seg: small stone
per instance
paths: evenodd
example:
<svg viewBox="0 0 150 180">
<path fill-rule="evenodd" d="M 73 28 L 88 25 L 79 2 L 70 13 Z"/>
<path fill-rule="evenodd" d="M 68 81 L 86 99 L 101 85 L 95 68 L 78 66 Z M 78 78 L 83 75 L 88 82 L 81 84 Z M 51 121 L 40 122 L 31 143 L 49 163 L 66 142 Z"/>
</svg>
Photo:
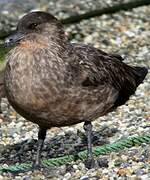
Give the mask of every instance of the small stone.
<svg viewBox="0 0 150 180">
<path fill-rule="evenodd" d="M 23 180 L 30 180 L 30 177 L 29 176 L 25 176 L 24 175 Z"/>
<path fill-rule="evenodd" d="M 135 33 L 131 31 L 126 31 L 125 34 L 129 37 L 131 38 L 135 36 Z"/>
<path fill-rule="evenodd" d="M 109 170 L 105 168 L 106 169 L 102 170 L 103 175 L 104 174 L 106 174 L 110 171 Z"/>
<path fill-rule="evenodd" d="M 147 174 L 140 176 L 141 180 L 148 180 L 150 178 L 150 174 Z"/>
<path fill-rule="evenodd" d="M 0 175 L 0 180 L 4 180 L 4 177 Z"/>
<path fill-rule="evenodd" d="M 3 120 L 0 116 L 0 124 L 3 123 Z"/>
<path fill-rule="evenodd" d="M 128 159 L 128 157 L 124 155 L 121 156 L 121 157 L 123 161 L 127 161 Z"/>
<path fill-rule="evenodd" d="M 76 171 L 78 168 L 78 167 L 75 163 L 75 165 L 73 165 L 73 167 Z"/>
<path fill-rule="evenodd" d="M 23 122 L 19 122 L 16 124 L 16 128 L 21 128 L 22 127 L 24 123 Z"/>
<path fill-rule="evenodd" d="M 84 39 L 85 43 L 91 43 L 93 39 L 93 36 L 90 35 L 88 36 Z"/>
<path fill-rule="evenodd" d="M 89 180 L 89 177 L 87 176 L 83 176 L 79 179 L 82 180 Z"/>
<path fill-rule="evenodd" d="M 63 180 L 69 180 L 71 177 L 71 172 L 70 174 L 69 172 L 65 174 Z"/>
<path fill-rule="evenodd" d="M 119 176 L 130 175 L 134 172 L 133 171 L 131 168 L 120 168 L 117 173 Z"/>
</svg>

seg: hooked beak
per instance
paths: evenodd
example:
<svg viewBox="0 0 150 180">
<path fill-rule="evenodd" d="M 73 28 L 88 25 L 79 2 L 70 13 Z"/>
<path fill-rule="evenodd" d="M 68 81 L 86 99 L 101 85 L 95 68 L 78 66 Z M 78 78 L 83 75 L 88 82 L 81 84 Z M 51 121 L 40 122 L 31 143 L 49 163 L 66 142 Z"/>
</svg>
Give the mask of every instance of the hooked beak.
<svg viewBox="0 0 150 180">
<path fill-rule="evenodd" d="M 22 39 L 23 39 L 24 35 L 25 34 L 19 33 L 18 32 L 16 33 L 12 35 L 11 35 L 5 39 L 4 44 L 5 47 L 9 47 L 17 43 Z"/>
</svg>

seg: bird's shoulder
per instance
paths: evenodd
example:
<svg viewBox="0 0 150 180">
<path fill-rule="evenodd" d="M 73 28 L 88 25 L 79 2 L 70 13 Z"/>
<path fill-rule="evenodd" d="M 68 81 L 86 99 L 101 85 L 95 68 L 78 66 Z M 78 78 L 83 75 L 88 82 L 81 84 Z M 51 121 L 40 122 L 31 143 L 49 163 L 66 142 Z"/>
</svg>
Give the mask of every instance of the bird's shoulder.
<svg viewBox="0 0 150 180">
<path fill-rule="evenodd" d="M 98 86 L 107 83 L 114 75 L 114 73 L 118 73 L 119 69 L 122 65 L 122 60 L 123 60 L 121 56 L 116 54 L 109 54 L 99 49 L 93 47 L 89 45 L 87 45 L 72 43 L 73 44 L 68 44 L 67 49 L 66 57 L 68 62 L 69 62 L 68 71 L 73 79 L 77 81 L 73 81 L 83 85 L 84 86 Z"/>
</svg>

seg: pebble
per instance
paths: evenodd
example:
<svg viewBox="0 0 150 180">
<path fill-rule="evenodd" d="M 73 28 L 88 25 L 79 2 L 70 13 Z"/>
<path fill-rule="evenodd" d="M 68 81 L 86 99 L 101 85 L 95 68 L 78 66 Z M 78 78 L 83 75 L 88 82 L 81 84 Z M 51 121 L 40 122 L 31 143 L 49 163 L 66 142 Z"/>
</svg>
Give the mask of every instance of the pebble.
<svg viewBox="0 0 150 180">
<path fill-rule="evenodd" d="M 65 174 L 63 180 L 69 180 L 71 177 L 71 172 L 70 174 L 69 172 Z"/>
<path fill-rule="evenodd" d="M 83 176 L 79 179 L 82 180 L 89 180 L 89 177 L 87 176 Z"/>
<path fill-rule="evenodd" d="M 148 180 L 150 178 L 150 174 L 147 174 L 143 175 L 139 178 L 141 178 L 141 180 Z"/>
</svg>

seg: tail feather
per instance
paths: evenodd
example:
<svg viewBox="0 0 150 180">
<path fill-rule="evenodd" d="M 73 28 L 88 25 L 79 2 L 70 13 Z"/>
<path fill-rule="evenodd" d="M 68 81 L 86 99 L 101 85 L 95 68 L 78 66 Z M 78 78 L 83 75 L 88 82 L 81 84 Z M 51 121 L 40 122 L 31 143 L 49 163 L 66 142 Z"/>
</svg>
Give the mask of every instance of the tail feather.
<svg viewBox="0 0 150 180">
<path fill-rule="evenodd" d="M 142 83 L 146 76 L 148 72 L 148 69 L 144 67 L 134 67 L 136 78 L 136 80 L 137 86 Z"/>
<path fill-rule="evenodd" d="M 131 67 L 132 75 L 133 78 L 135 83 L 134 85 L 129 83 L 130 84 L 126 83 L 127 84 L 129 84 L 125 86 L 120 90 L 119 95 L 114 105 L 115 108 L 121 105 L 125 104 L 125 102 L 129 100 L 129 97 L 135 93 L 137 87 L 142 83 L 146 76 L 148 72 L 148 69 L 144 67 Z"/>
</svg>

